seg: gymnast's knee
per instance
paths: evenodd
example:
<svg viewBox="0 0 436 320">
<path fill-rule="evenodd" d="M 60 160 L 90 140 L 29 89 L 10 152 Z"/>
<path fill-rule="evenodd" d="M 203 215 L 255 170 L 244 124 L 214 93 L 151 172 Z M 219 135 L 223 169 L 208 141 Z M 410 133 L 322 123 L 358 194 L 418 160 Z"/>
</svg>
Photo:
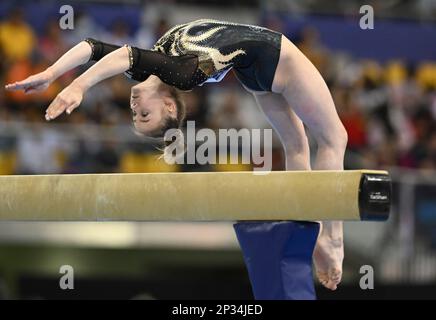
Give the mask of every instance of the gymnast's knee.
<svg viewBox="0 0 436 320">
<path fill-rule="evenodd" d="M 333 130 L 324 135 L 322 135 L 316 139 L 319 149 L 330 150 L 344 154 L 348 141 L 348 134 L 342 123 L 333 131 Z"/>
<path fill-rule="evenodd" d="M 310 154 L 310 150 L 308 140 L 306 135 L 302 135 L 300 136 L 295 136 L 291 139 L 288 141 L 284 141 L 283 143 L 285 151 L 286 156 L 299 157 L 305 158 L 309 159 Z"/>
</svg>

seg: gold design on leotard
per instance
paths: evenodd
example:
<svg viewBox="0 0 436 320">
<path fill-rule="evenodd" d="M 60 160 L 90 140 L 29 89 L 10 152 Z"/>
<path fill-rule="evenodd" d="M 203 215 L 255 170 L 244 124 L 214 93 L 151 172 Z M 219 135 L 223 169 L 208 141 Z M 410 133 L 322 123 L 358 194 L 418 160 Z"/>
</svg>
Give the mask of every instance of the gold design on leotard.
<svg viewBox="0 0 436 320">
<path fill-rule="evenodd" d="M 166 32 L 156 43 L 153 47 L 152 50 L 158 51 L 162 53 L 166 53 L 163 45 L 167 42 L 171 40 L 172 37 L 174 37 L 174 33 L 175 35 L 177 29 L 180 29 L 187 25 L 186 23 L 184 24 L 180 24 L 175 26 Z M 176 42 L 173 39 L 172 43 Z"/>
<path fill-rule="evenodd" d="M 202 45 L 202 42 L 213 36 L 218 32 L 232 25 L 241 25 L 234 23 L 226 22 L 208 19 L 201 19 L 186 24 L 178 25 L 169 30 L 155 45 L 153 49 L 170 55 L 177 56 L 184 54 L 195 54 L 199 59 L 199 69 L 209 76 L 229 66 L 234 58 L 239 55 L 246 54 L 245 50 L 239 49 L 236 50 L 227 54 L 222 54 L 219 49 L 208 46 Z M 202 24 L 211 24 L 217 26 L 206 28 L 205 31 L 197 35 L 193 35 L 189 34 L 192 28 Z M 164 44 L 169 42 L 171 43 L 170 47 L 166 52 L 164 48 Z"/>
<path fill-rule="evenodd" d="M 202 19 L 193 22 L 187 25 L 181 32 L 179 44 L 181 48 L 190 53 L 193 53 L 199 56 L 200 64 L 201 65 L 202 60 L 212 60 L 215 71 L 219 71 L 227 67 L 236 56 L 246 53 L 241 49 L 236 50 L 228 54 L 223 54 L 216 48 L 201 45 L 201 42 L 208 39 L 218 32 L 224 29 L 229 25 L 235 25 L 233 24 L 214 20 Z M 211 28 L 197 36 L 193 36 L 188 33 L 194 27 L 204 23 L 213 24 L 217 24 L 220 26 Z M 206 61 L 203 66 L 209 66 Z M 204 72 L 209 75 L 214 72 Z"/>
</svg>

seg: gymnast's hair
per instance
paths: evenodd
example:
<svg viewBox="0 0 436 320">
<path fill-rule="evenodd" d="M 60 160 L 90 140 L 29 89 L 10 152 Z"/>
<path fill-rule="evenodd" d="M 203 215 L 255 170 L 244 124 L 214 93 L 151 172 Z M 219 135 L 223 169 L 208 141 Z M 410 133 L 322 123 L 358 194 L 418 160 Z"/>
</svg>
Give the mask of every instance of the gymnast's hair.
<svg viewBox="0 0 436 320">
<path fill-rule="evenodd" d="M 186 107 L 182 97 L 181 91 L 175 87 L 166 84 L 162 82 L 158 89 L 160 93 L 169 97 L 173 99 L 176 105 L 176 117 L 168 116 L 163 120 L 163 124 L 161 128 L 158 133 L 155 133 L 155 137 L 162 138 L 164 146 L 162 150 L 163 152 L 162 157 L 165 159 L 172 157 L 169 150 L 169 145 L 176 143 L 175 147 L 179 150 L 183 150 L 183 153 L 176 156 L 183 156 L 185 148 L 184 140 L 183 135 L 181 128 L 185 119 L 186 113 Z M 170 140 L 169 136 L 172 137 Z"/>
<path fill-rule="evenodd" d="M 173 99 L 176 105 L 176 118 L 168 116 L 164 119 L 164 123 L 159 136 L 164 137 L 165 133 L 170 129 L 179 129 L 182 127 L 186 114 L 186 107 L 181 94 L 180 90 L 175 87 L 166 84 L 162 82 L 159 87 L 160 93 L 168 96 Z"/>
</svg>

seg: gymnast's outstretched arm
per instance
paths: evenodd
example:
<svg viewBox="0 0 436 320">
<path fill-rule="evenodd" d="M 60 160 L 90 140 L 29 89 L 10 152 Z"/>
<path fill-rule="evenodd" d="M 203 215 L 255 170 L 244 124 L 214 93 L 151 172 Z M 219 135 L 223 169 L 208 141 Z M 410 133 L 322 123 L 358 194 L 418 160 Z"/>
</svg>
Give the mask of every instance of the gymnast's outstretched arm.
<svg viewBox="0 0 436 320">
<path fill-rule="evenodd" d="M 25 79 L 5 86 L 6 90 L 24 90 L 26 94 L 45 90 L 55 80 L 66 72 L 86 63 L 90 60 L 93 52 L 91 45 L 86 41 L 82 41 L 68 51 L 51 66 L 42 72 L 31 76 Z"/>
<path fill-rule="evenodd" d="M 54 119 L 64 112 L 70 113 L 80 105 L 84 94 L 90 87 L 103 80 L 121 73 L 127 73 L 135 80 L 144 81 L 152 74 L 158 76 L 163 82 L 177 87 L 182 90 L 189 90 L 196 85 L 206 80 L 207 76 L 198 68 L 198 57 L 194 55 L 170 56 L 159 52 L 127 46 L 120 47 L 103 43 L 92 39 L 88 39 L 72 49 L 63 56 L 52 66 L 42 73 L 30 77 L 22 81 L 5 86 L 9 90 L 23 90 L 27 93 L 44 90 L 61 74 L 73 68 L 90 60 L 99 61 L 76 79 L 57 96 L 46 110 L 46 121 Z"/>
<path fill-rule="evenodd" d="M 66 72 L 91 60 L 100 61 L 75 80 L 61 92 L 56 97 L 47 109 L 46 114 L 46 120 L 50 120 L 55 118 L 65 111 L 70 114 L 81 102 L 84 94 L 87 89 L 96 83 L 111 76 L 121 73 L 129 69 L 130 65 L 129 58 L 129 52 L 130 48 L 117 46 L 103 43 L 92 39 L 86 39 L 75 46 L 67 52 L 51 66 L 42 72 L 31 76 L 23 80 L 4 86 L 8 90 L 24 90 L 25 94 L 45 90 L 53 81 Z"/>
<path fill-rule="evenodd" d="M 106 55 L 100 60 L 72 82 L 69 86 L 62 90 L 47 108 L 45 117 L 47 121 L 54 119 L 64 112 L 70 114 L 73 110 L 79 106 L 86 91 L 95 84 L 103 80 L 126 71 L 130 68 L 129 51 L 129 47 L 121 47 Z"/>
</svg>

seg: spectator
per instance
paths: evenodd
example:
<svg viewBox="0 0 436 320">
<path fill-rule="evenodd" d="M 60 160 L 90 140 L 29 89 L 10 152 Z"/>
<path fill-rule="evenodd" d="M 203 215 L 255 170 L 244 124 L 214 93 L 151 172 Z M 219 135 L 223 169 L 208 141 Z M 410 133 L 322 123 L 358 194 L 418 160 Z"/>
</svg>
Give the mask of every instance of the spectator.
<svg viewBox="0 0 436 320">
<path fill-rule="evenodd" d="M 300 35 L 300 39 L 298 42 L 298 47 L 315 66 L 322 74 L 326 74 L 325 73 L 327 66 L 328 55 L 328 51 L 321 42 L 319 32 L 315 28 L 311 27 L 304 27 Z"/>
<path fill-rule="evenodd" d="M 0 48 L 4 56 L 10 63 L 29 59 L 34 49 L 36 41 L 34 32 L 32 28 L 24 19 L 24 15 L 23 10 L 17 7 L 12 10 L 8 15 L 7 19 L 2 23 L 0 23 Z"/>
<path fill-rule="evenodd" d="M 38 52 L 43 59 L 51 63 L 55 61 L 70 48 L 65 41 L 60 28 L 57 20 L 50 20 L 45 27 L 45 31 L 39 41 Z"/>
<path fill-rule="evenodd" d="M 19 131 L 17 145 L 18 167 L 18 173 L 25 174 L 39 174 L 60 173 L 62 170 L 62 164 L 59 157 L 61 152 L 63 151 L 62 132 L 56 130 L 52 127 L 44 127 L 40 121 L 40 117 L 36 112 L 28 111 L 27 121 L 33 124 Z"/>
<path fill-rule="evenodd" d="M 101 147 L 98 151 L 95 156 L 95 162 L 96 166 L 93 172 L 100 173 L 115 173 L 119 171 L 120 159 L 117 149 L 117 143 L 114 141 L 104 141 Z"/>
<path fill-rule="evenodd" d="M 348 134 L 348 148 L 353 151 L 357 151 L 361 149 L 366 147 L 367 143 L 366 118 L 358 106 L 356 101 L 351 98 L 350 93 L 346 88 L 336 88 L 332 90 L 335 103 L 338 110 L 339 115 L 344 126 Z"/>
</svg>

